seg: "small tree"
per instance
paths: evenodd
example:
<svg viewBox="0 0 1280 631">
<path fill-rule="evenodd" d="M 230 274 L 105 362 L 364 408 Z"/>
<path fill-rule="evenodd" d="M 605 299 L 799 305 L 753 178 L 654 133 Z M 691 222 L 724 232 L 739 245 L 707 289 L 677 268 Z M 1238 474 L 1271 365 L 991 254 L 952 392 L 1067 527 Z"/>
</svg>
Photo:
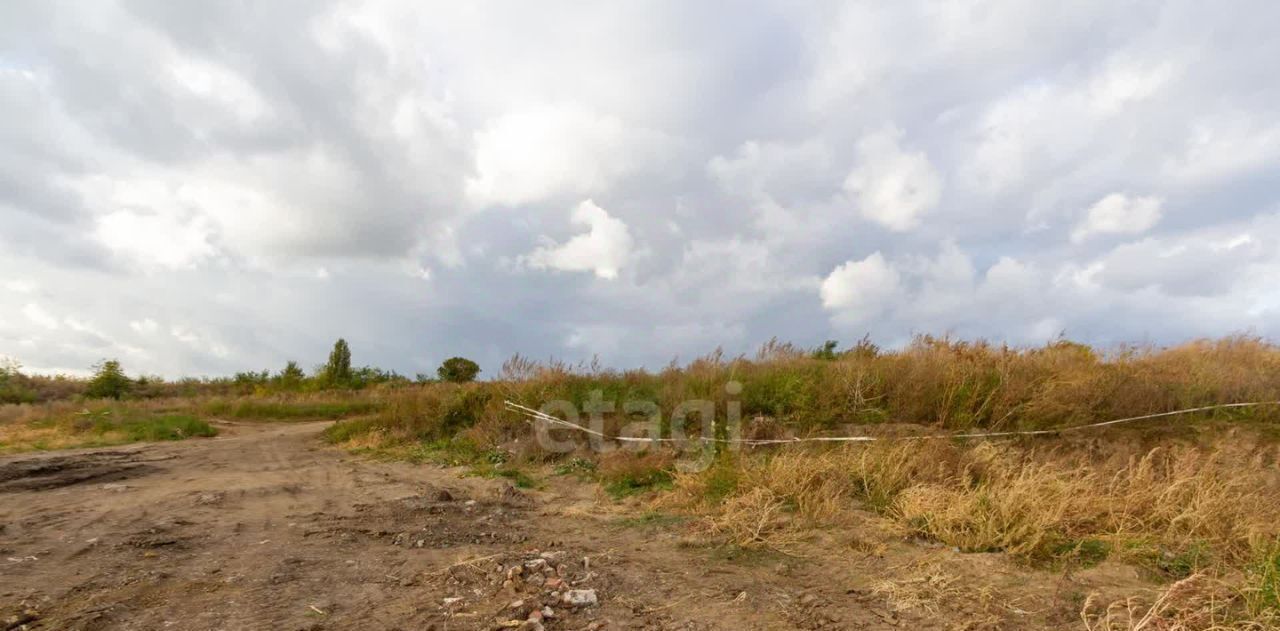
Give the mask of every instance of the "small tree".
<svg viewBox="0 0 1280 631">
<path fill-rule="evenodd" d="M 119 399 L 129 392 L 132 383 L 124 373 L 120 363 L 116 360 L 105 360 L 94 366 L 95 374 L 91 380 L 86 391 L 86 396 L 94 398 L 108 398 Z"/>
<path fill-rule="evenodd" d="M 279 375 L 279 381 L 282 387 L 286 389 L 297 389 L 305 378 L 305 374 L 296 361 L 290 360 L 286 365 Z"/>
<path fill-rule="evenodd" d="M 440 380 L 448 382 L 461 383 L 473 381 L 481 370 L 478 364 L 468 359 L 460 357 L 454 357 L 444 361 L 437 371 Z"/>
<path fill-rule="evenodd" d="M 349 347 L 346 341 L 340 338 L 335 344 L 325 367 L 325 376 L 328 381 L 335 384 L 347 384 L 351 379 L 351 355 Z"/>
</svg>

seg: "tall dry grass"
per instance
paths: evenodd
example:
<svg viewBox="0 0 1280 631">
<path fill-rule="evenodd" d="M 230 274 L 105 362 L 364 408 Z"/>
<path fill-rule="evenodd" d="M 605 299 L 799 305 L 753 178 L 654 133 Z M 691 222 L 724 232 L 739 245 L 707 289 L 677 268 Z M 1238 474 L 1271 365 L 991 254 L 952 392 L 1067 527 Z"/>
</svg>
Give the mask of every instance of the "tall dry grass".
<svg viewBox="0 0 1280 631">
<path fill-rule="evenodd" d="M 953 430 L 1058 428 L 1117 418 L 1242 401 L 1280 401 L 1280 348 L 1260 338 L 1241 336 L 1192 342 L 1169 348 L 1131 346 L 1102 351 L 1064 340 L 1033 349 L 922 336 L 901 350 L 881 351 L 865 343 L 831 359 L 819 359 L 787 344 L 770 343 L 755 359 L 727 358 L 719 352 L 655 373 L 639 371 L 617 372 L 590 365 L 539 364 L 517 356 L 504 367 L 504 380 L 492 385 L 499 396 L 535 408 L 551 400 L 567 401 L 581 411 L 594 403 L 653 402 L 666 417 L 683 402 L 695 399 L 712 401 L 721 420 L 731 401 L 738 403 L 745 418 L 766 420 L 787 433 L 830 432 L 852 424 L 907 423 Z M 1280 421 L 1280 406 L 1222 411 L 1215 417 L 1235 421 Z M 741 383 L 741 395 L 728 394 L 727 383 Z M 501 416 L 500 406 L 492 407 L 492 415 Z"/>
<path fill-rule="evenodd" d="M 706 533 L 739 546 L 787 549 L 813 528 L 837 528 L 854 522 L 857 509 L 870 509 L 892 520 L 905 534 L 972 552 L 1003 552 L 1036 565 L 1087 565 L 1110 559 L 1140 565 L 1153 576 L 1173 580 L 1204 572 L 1231 594 L 1208 612 L 1199 599 L 1177 610 L 1183 618 L 1255 620 L 1280 614 L 1280 449 L 1250 432 L 1236 432 L 1196 441 L 1166 438 L 1149 448 L 1116 434 L 1098 440 L 961 444 L 944 440 L 886 442 L 827 449 L 796 446 L 773 454 L 726 458 L 704 471 L 677 475 L 674 492 L 658 500 L 666 507 L 698 515 Z M 1119 628 L 1114 607 L 1110 614 L 1094 612 L 1098 628 Z"/>
<path fill-rule="evenodd" d="M 1280 455 L 1274 445 L 1259 446 L 1249 438 L 1242 444 L 1226 437 L 1206 445 L 1170 444 L 1143 451 L 1126 442 L 1037 447 L 989 443 L 962 445 L 942 440 L 888 442 L 831 449 L 794 448 L 771 455 L 725 460 L 707 470 L 677 477 L 677 501 L 717 514 L 733 512 L 738 504 L 781 507 L 791 517 L 779 523 L 836 523 L 840 515 L 854 507 L 867 507 L 896 519 L 912 533 L 968 551 L 1002 551 L 1031 560 L 1048 560 L 1076 554 L 1083 543 L 1095 554 L 1104 546 L 1107 554 L 1168 566 L 1170 558 L 1183 559 L 1190 567 L 1219 563 L 1242 565 L 1280 537 L 1280 502 L 1270 500 L 1280 497 Z"/>
</svg>

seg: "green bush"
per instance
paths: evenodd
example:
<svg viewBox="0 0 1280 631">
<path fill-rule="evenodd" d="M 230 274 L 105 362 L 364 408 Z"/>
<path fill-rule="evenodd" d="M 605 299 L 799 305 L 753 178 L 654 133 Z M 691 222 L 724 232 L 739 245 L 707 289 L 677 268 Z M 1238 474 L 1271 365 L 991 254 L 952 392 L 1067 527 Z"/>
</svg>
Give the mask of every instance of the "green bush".
<svg viewBox="0 0 1280 631">
<path fill-rule="evenodd" d="M 7 403 L 31 403 L 37 401 L 37 393 L 26 384 L 27 379 L 20 371 L 20 366 L 16 361 L 5 358 L 0 358 L 0 404 Z"/>
<path fill-rule="evenodd" d="M 124 373 L 120 363 L 115 360 L 105 360 L 95 367 L 95 374 L 89 383 L 85 396 L 92 398 L 110 398 L 119 400 L 131 390 L 132 383 Z"/>
<path fill-rule="evenodd" d="M 437 371 L 440 380 L 455 383 L 464 383 L 474 381 L 481 370 L 479 366 L 475 362 L 465 358 L 459 357 L 453 357 L 444 361 Z"/>
</svg>

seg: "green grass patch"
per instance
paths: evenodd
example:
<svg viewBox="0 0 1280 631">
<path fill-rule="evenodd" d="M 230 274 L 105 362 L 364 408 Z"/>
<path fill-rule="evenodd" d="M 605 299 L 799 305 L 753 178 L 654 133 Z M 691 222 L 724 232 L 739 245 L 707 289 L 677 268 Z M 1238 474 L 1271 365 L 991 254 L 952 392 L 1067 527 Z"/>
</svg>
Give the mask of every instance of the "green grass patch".
<svg viewBox="0 0 1280 631">
<path fill-rule="evenodd" d="M 497 478 L 504 478 L 510 480 L 515 487 L 528 489 L 538 487 L 537 480 L 523 470 L 500 463 L 496 464 L 485 462 L 474 464 L 465 475 L 492 479 Z"/>
<path fill-rule="evenodd" d="M 1126 542 L 1120 549 L 1123 558 L 1128 559 L 1149 573 L 1150 577 L 1157 580 L 1180 579 L 1190 576 L 1203 568 L 1210 567 L 1213 561 L 1211 551 L 1208 545 L 1201 543 L 1192 544 L 1184 548 L 1172 548 L 1150 540 L 1138 539 Z"/>
<path fill-rule="evenodd" d="M 614 499 L 620 499 L 643 492 L 659 490 L 671 490 L 673 486 L 673 478 L 670 472 L 663 470 L 656 470 L 636 475 L 624 475 L 603 481 L 603 489 Z"/>
<path fill-rule="evenodd" d="M 1049 553 L 1053 558 L 1085 568 L 1092 567 L 1106 560 L 1110 555 L 1112 547 L 1108 542 L 1097 539 L 1087 538 L 1078 540 L 1066 541 L 1050 548 Z"/>
<path fill-rule="evenodd" d="M 615 499 L 619 499 L 644 492 L 656 490 L 670 490 L 673 486 L 673 473 L 674 461 L 670 454 L 655 452 L 636 453 L 625 451 L 618 451 L 605 456 L 600 462 L 597 473 L 597 478 L 606 492 Z"/>
<path fill-rule="evenodd" d="M 1209 566 L 1210 554 L 1207 546 L 1196 544 L 1184 550 L 1172 551 L 1164 551 L 1155 558 L 1155 566 L 1164 573 L 1172 577 L 1181 579 L 1190 576 L 1203 567 Z"/>
<path fill-rule="evenodd" d="M 195 437 L 211 437 L 217 435 L 217 430 L 206 422 L 194 416 L 182 414 L 166 414 L 148 418 L 126 420 L 118 426 L 129 442 L 180 440 Z"/>
<path fill-rule="evenodd" d="M 1245 594 L 1251 612 L 1257 615 L 1280 613 L 1280 539 L 1259 550 L 1256 560 L 1248 570 L 1250 589 Z"/>
</svg>

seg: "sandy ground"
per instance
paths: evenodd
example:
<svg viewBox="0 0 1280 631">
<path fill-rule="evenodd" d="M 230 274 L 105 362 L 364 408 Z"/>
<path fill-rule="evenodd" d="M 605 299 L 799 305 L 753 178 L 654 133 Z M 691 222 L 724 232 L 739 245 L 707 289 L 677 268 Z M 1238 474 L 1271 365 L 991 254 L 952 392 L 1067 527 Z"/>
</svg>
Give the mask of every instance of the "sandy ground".
<svg viewBox="0 0 1280 631">
<path fill-rule="evenodd" d="M 994 554 L 972 555 L 906 540 L 883 520 L 867 514 L 865 523 L 819 534 L 786 553 L 735 555 L 695 539 L 679 524 L 626 525 L 642 508 L 601 498 L 593 486 L 553 477 L 541 491 L 519 492 L 503 481 L 460 477 L 458 470 L 364 460 L 324 446 L 318 436 L 325 423 L 225 426 L 222 438 L 0 458 L 0 629 L 489 629 L 504 628 L 591 629 L 1001 629 L 1078 628 L 1079 602 L 1093 588 L 1125 595 L 1145 585 L 1131 569 L 1111 566 L 1075 573 L 1028 570 Z M 572 606 L 562 601 L 571 590 L 594 590 L 598 605 Z"/>
</svg>

